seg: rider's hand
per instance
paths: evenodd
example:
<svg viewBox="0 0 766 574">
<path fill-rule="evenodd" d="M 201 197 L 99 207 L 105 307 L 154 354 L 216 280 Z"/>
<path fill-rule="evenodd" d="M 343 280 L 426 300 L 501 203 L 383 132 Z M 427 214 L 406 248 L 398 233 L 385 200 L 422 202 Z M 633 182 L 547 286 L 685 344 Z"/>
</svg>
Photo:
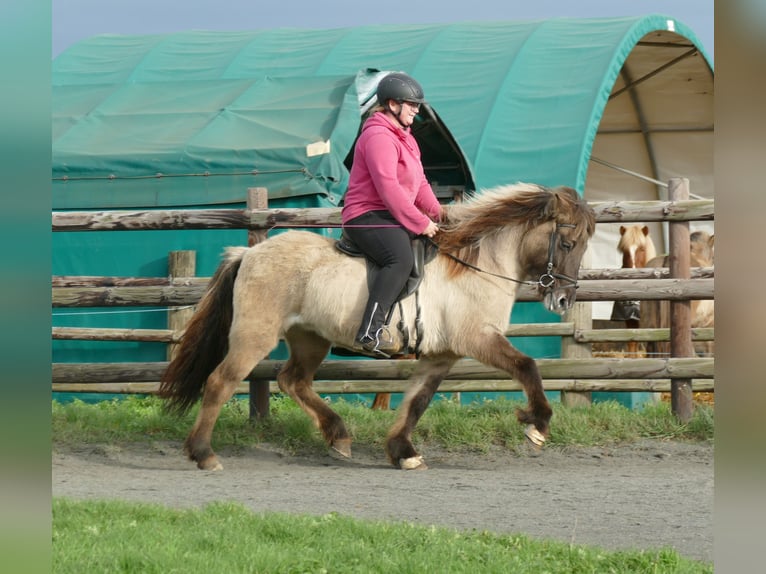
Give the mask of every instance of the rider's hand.
<svg viewBox="0 0 766 574">
<path fill-rule="evenodd" d="M 434 237 L 434 235 L 438 232 L 438 228 L 437 224 L 432 221 L 429 221 L 429 223 L 425 230 L 421 233 L 424 235 L 430 238 Z"/>
</svg>

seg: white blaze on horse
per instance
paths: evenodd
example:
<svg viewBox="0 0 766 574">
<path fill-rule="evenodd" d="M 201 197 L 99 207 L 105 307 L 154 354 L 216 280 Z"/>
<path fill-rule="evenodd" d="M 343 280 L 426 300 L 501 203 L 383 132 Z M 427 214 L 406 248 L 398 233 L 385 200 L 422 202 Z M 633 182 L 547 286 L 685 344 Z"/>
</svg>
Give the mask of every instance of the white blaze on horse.
<svg viewBox="0 0 766 574">
<path fill-rule="evenodd" d="M 445 219 L 437 236 L 438 254 L 427 266 L 418 294 L 421 329 L 417 329 L 415 297 L 405 297 L 393 312 L 392 326 L 402 318 L 410 341 L 417 340 L 420 359 L 384 447 L 390 463 L 403 469 L 426 468 L 410 439 L 413 430 L 450 368 L 462 357 L 471 357 L 487 365 L 507 372 L 523 386 L 529 404 L 516 413 L 530 441 L 541 446 L 549 434 L 549 422 L 552 414 L 535 361 L 512 346 L 504 335 L 519 283 L 535 283 L 547 309 L 562 314 L 574 304 L 580 262 L 595 228 L 595 212 L 569 187 L 547 188 L 532 184 L 515 184 L 486 190 L 465 201 L 447 206 Z M 217 470 L 223 467 L 211 447 L 212 431 L 223 404 L 232 397 L 237 387 L 284 337 L 291 355 L 276 378 L 280 389 L 293 398 L 312 419 L 331 448 L 350 458 L 352 440 L 341 418 L 312 388 L 313 375 L 333 345 L 351 348 L 367 296 L 365 261 L 342 254 L 334 246 L 334 240 L 311 232 L 293 230 L 274 236 L 254 246 L 229 248 L 188 326 L 176 354 L 163 376 L 160 391 L 170 409 L 183 414 L 202 396 L 202 406 L 185 443 L 185 451 L 199 468 Z"/>
</svg>

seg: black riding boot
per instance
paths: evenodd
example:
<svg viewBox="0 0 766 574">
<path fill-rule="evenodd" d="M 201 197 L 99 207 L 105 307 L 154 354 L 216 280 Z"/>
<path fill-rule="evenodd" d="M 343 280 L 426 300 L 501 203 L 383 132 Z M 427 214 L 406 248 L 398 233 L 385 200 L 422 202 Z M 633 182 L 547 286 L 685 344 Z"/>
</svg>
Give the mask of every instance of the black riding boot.
<svg viewBox="0 0 766 574">
<path fill-rule="evenodd" d="M 394 353 L 400 350 L 400 346 L 393 336 L 385 322 L 388 309 L 382 309 L 377 302 L 370 301 L 367 305 L 360 328 L 355 338 L 355 342 L 354 347 L 362 350 L 366 352 L 385 357 L 389 357 Z"/>
</svg>

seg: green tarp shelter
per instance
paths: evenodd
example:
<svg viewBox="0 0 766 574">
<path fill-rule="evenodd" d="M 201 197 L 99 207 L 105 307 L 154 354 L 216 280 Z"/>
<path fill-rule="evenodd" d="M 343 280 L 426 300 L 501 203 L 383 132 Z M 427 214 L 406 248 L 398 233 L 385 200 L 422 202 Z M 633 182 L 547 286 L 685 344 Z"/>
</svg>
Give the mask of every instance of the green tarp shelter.
<svg viewBox="0 0 766 574">
<path fill-rule="evenodd" d="M 429 174 L 436 185 L 482 188 L 519 181 L 571 185 L 591 200 L 660 199 L 664 188 L 652 181 L 688 176 L 693 193 L 712 198 L 713 75 L 711 62 L 692 31 L 670 16 L 652 15 L 644 17 L 374 26 L 320 30 L 282 29 L 230 32 L 194 31 L 162 35 L 97 36 L 72 46 L 53 61 L 53 205 L 55 210 L 185 207 L 242 205 L 247 187 L 266 186 L 275 205 L 308 206 L 339 205 L 347 175 L 344 164 L 358 126 L 358 106 L 370 92 L 376 70 L 405 70 L 423 84 L 427 97 L 456 142 L 448 157 L 466 161 L 464 169 Z M 166 251 L 192 248 L 199 251 L 198 275 L 211 274 L 224 244 L 244 243 L 244 233 L 202 232 L 55 233 L 53 271 L 55 275 L 162 275 Z M 591 267 L 617 267 L 615 226 L 600 225 L 591 252 Z M 558 340 L 524 340 L 523 348 L 538 357 L 558 355 Z M 536 304 L 521 304 L 513 311 L 515 321 L 553 320 Z M 54 344 L 54 360 L 83 360 L 83 345 Z M 91 318 L 55 316 L 53 324 L 90 324 Z M 138 314 L 133 326 L 156 326 L 156 322 Z M 91 360 L 114 360 L 100 348 Z M 77 348 L 77 359 L 66 350 Z M 442 144 L 435 138 L 436 156 Z M 662 237 L 660 225 L 652 233 Z"/>
<path fill-rule="evenodd" d="M 94 86 L 90 84 L 55 86 L 54 90 L 57 103 L 53 118 L 54 156 L 54 209 L 91 209 L 161 208 L 240 203 L 248 186 L 268 187 L 270 200 L 300 200 L 338 206 L 346 190 L 352 145 L 359 130 L 361 112 L 372 103 L 377 81 L 388 72 L 364 70 L 352 75 L 279 77 L 271 76 L 237 80 L 221 79 L 183 80 Z M 448 182 L 457 188 L 472 187 L 470 171 L 454 140 L 431 108 L 424 109 L 413 131 L 421 143 L 424 163 L 440 193 L 449 192 Z"/>
</svg>

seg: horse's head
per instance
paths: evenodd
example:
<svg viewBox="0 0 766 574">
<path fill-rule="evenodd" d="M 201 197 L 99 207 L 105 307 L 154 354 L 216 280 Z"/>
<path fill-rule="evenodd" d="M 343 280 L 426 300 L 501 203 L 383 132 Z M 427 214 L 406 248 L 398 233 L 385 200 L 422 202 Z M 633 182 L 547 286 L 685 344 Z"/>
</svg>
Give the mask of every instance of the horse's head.
<svg viewBox="0 0 766 574">
<path fill-rule="evenodd" d="M 623 257 L 622 268 L 636 268 L 645 267 L 647 262 L 657 256 L 653 241 L 649 235 L 649 230 L 648 226 L 633 225 L 628 227 L 620 226 L 620 239 L 617 246 L 617 250 L 621 252 Z"/>
<path fill-rule="evenodd" d="M 588 243 L 595 230 L 595 213 L 573 188 L 559 187 L 551 190 L 549 194 L 541 197 L 540 217 L 534 224 L 532 221 L 521 245 L 520 261 L 530 280 L 535 280 L 547 310 L 561 314 L 571 308 L 576 299 L 577 279 L 581 261 L 586 251 Z"/>
<path fill-rule="evenodd" d="M 691 262 L 693 266 L 713 266 L 714 256 L 714 235 L 711 235 L 704 231 L 696 231 L 690 234 L 690 246 Z"/>
<path fill-rule="evenodd" d="M 490 275 L 517 282 L 529 282 L 537 284 L 546 306 L 551 311 L 563 313 L 573 305 L 580 263 L 595 229 L 595 213 L 585 200 L 580 197 L 574 189 L 568 187 L 548 188 L 537 184 L 519 183 L 485 190 L 482 194 L 470 197 L 468 201 L 450 205 L 441 232 L 436 238 L 440 251 L 450 258 L 449 272 L 455 276 L 469 269 L 486 273 L 479 265 L 480 254 L 486 249 L 486 237 L 497 236 L 497 231 L 514 232 L 513 252 L 516 263 L 513 268 L 524 277 L 511 277 L 496 273 Z M 489 260 L 497 263 L 499 258 L 490 251 Z"/>
</svg>

